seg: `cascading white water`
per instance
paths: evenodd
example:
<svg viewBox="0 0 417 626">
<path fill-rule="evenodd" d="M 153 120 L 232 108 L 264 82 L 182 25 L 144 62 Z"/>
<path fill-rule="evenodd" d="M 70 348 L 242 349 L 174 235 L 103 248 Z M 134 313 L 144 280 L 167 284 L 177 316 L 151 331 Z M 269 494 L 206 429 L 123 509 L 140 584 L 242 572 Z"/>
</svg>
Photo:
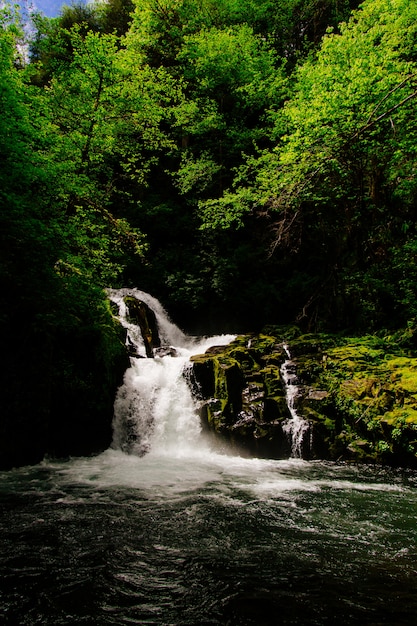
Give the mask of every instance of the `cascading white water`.
<svg viewBox="0 0 417 626">
<path fill-rule="evenodd" d="M 168 345 L 184 347 L 188 347 L 193 344 L 193 339 L 186 336 L 170 319 L 167 313 L 158 300 L 149 294 L 140 290 L 133 288 L 125 288 L 121 289 L 107 289 L 108 298 L 119 307 L 119 319 L 128 332 L 127 342 L 132 342 L 135 346 L 141 356 L 146 356 L 145 349 L 140 329 L 136 324 L 130 322 L 127 318 L 127 310 L 124 298 L 127 296 L 131 296 L 147 304 L 154 313 L 156 317 L 160 339 L 163 345 Z"/>
<path fill-rule="evenodd" d="M 189 366 L 189 359 L 191 355 L 205 352 L 209 346 L 227 344 L 236 336 L 225 335 L 199 339 L 188 337 L 170 320 L 166 312 L 158 301 L 147 293 L 134 289 L 121 289 L 108 291 L 108 297 L 119 306 L 119 319 L 127 331 L 127 343 L 134 346 L 141 358 L 131 357 L 131 366 L 125 374 L 124 381 L 117 394 L 114 410 L 113 433 L 113 447 L 140 456 L 149 453 L 155 455 L 181 456 L 195 451 L 195 445 L 201 434 L 201 426 L 195 402 L 183 371 Z M 159 356 L 157 352 L 153 358 L 146 358 L 146 353 L 140 330 L 136 325 L 129 322 L 124 300 L 125 296 L 132 296 L 145 303 L 152 309 L 156 316 L 161 343 L 169 348 L 167 356 Z M 200 441 L 198 446 L 203 447 L 204 443 Z"/>
<path fill-rule="evenodd" d="M 281 374 L 286 390 L 286 397 L 287 405 L 289 409 L 291 417 L 283 423 L 282 427 L 291 444 L 291 456 L 294 458 L 302 458 L 303 454 L 303 449 L 305 438 L 310 432 L 310 423 L 298 414 L 296 407 L 296 400 L 299 395 L 300 391 L 296 374 L 295 364 L 291 357 L 288 344 L 284 344 L 283 347 L 287 356 L 286 360 L 281 367 Z"/>
</svg>

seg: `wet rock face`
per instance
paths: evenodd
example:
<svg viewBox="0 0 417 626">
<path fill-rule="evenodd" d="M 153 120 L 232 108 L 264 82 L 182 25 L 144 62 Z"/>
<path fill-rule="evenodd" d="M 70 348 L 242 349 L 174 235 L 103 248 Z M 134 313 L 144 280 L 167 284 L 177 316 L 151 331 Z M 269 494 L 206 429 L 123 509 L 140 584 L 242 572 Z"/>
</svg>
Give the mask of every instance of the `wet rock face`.
<svg viewBox="0 0 417 626">
<path fill-rule="evenodd" d="M 178 353 L 177 354 L 177 350 L 174 347 L 170 346 L 161 346 L 154 349 L 154 356 L 158 356 L 162 358 L 166 356 L 176 357 Z"/>
<path fill-rule="evenodd" d="M 160 341 L 157 323 L 155 314 L 149 306 L 145 303 L 132 296 L 126 296 L 124 299 L 128 312 L 128 319 L 140 327 L 144 343 L 147 358 L 152 358 L 154 355 L 154 349 L 160 347 Z M 136 355 L 131 353 L 131 357 Z"/>
<path fill-rule="evenodd" d="M 229 345 L 212 348 L 205 354 L 192 357 L 192 376 L 195 392 L 201 400 L 201 414 L 208 428 L 224 436 L 232 443 L 241 449 L 259 456 L 275 458 L 288 457 L 290 452 L 289 444 L 282 428 L 282 422 L 290 417 L 285 399 L 285 392 L 280 375 L 280 365 L 285 358 L 282 346 L 275 338 L 261 335 L 255 336 L 244 335 L 239 337 Z"/>
</svg>

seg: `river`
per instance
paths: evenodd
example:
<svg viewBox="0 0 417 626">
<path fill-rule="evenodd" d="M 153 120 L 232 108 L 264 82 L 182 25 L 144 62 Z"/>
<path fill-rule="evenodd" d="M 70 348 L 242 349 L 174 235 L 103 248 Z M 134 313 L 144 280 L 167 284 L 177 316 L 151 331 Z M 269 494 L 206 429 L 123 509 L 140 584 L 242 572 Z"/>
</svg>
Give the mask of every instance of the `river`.
<svg viewBox="0 0 417 626">
<path fill-rule="evenodd" d="M 147 455 L 141 458 L 112 449 L 97 457 L 41 464 L 0 474 L 1 576 L 0 614 L 4 624 L 34 625 L 85 624 L 229 625 L 326 624 L 414 624 L 417 616 L 417 523 L 417 477 L 415 473 L 296 460 L 280 461 L 241 458 L 212 452 L 177 458 Z"/>
<path fill-rule="evenodd" d="M 190 352 L 231 338 L 223 337 L 180 346 L 176 356 L 133 359 L 115 403 L 114 446 L 99 456 L 61 461 L 45 459 L 41 464 L 0 473 L 0 616 L 2 624 L 27 626 L 72 624 L 186 626 L 305 625 L 348 624 L 402 626 L 417 622 L 417 472 L 377 467 L 306 461 L 301 459 L 271 460 L 241 457 L 209 439 L 201 430 L 190 390 L 182 373 Z"/>
</svg>

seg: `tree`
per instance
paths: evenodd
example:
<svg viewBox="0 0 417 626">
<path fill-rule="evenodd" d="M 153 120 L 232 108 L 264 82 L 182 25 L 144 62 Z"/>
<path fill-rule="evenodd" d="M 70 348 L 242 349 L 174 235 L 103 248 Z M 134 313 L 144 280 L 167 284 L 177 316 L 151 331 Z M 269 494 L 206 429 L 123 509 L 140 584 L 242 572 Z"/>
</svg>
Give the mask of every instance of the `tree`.
<svg viewBox="0 0 417 626">
<path fill-rule="evenodd" d="M 288 254 L 315 268 L 315 278 L 300 313 L 306 316 L 329 303 L 328 293 L 333 293 L 338 309 L 348 310 L 352 301 L 353 284 L 357 284 L 359 275 L 370 277 L 370 267 L 382 267 L 381 254 L 385 256 L 407 220 L 412 219 L 415 178 L 413 171 L 416 132 L 415 111 L 417 91 L 415 53 L 416 7 L 405 1 L 369 0 L 341 29 L 340 34 L 328 33 L 317 55 L 305 61 L 297 71 L 294 93 L 283 109 L 276 113 L 274 134 L 276 147 L 248 160 L 235 180 L 234 188 L 227 191 L 219 201 L 210 200 L 202 204 L 204 225 L 228 227 L 234 223 L 242 225 L 252 211 L 269 219 L 272 251 Z M 365 287 L 354 309 L 362 306 L 361 301 L 378 299 L 373 286 L 367 294 Z M 382 310 L 379 306 L 369 322 L 381 323 Z M 335 315 L 331 305 L 328 313 L 322 315 Z M 337 323 L 350 322 L 347 317 Z"/>
<path fill-rule="evenodd" d="M 164 64 L 175 67 L 177 55 L 181 48 L 184 38 L 210 28 L 225 29 L 229 27 L 246 24 L 268 41 L 269 47 L 274 49 L 278 56 L 287 59 L 290 68 L 313 47 L 319 45 L 321 38 L 329 26 L 336 27 L 342 21 L 348 19 L 351 10 L 359 5 L 359 0 L 248 0 L 243 3 L 238 0 L 142 0 L 137 2 L 131 32 L 147 55 L 149 63 L 157 65 Z"/>
<path fill-rule="evenodd" d="M 55 127 L 54 162 L 60 163 L 61 181 L 66 183 L 61 192 L 66 196 L 66 211 L 75 247 L 69 262 L 77 267 L 88 266 L 95 276 L 107 284 L 114 281 L 128 249 L 140 255 L 144 249 L 140 233 L 129 227 L 116 205 L 117 199 L 122 197 L 124 203 L 135 202 L 146 184 L 149 169 L 158 159 L 158 151 L 170 148 L 172 144 L 162 129 L 162 122 L 165 114 L 164 100 L 172 98 L 172 81 L 164 77 L 162 70 L 153 70 L 134 61 L 126 50 L 119 48 L 117 36 L 91 32 L 83 36 L 75 26 L 69 34 L 73 50 L 72 61 L 55 72 L 48 88 L 43 91 L 42 97 Z M 113 254 L 117 265 L 111 266 L 108 261 Z M 90 247 L 86 246 L 86 241 L 90 241 Z"/>
<path fill-rule="evenodd" d="M 120 381 L 120 370 L 124 361 L 124 349 L 100 284 L 100 270 L 94 276 L 66 261 L 84 238 L 83 258 L 87 260 L 93 249 L 91 238 L 87 238 L 89 225 L 80 223 L 77 233 L 68 221 L 66 213 L 68 190 L 73 188 L 67 181 L 68 166 L 58 161 L 57 129 L 49 116 L 50 111 L 43 93 L 27 81 L 26 71 L 16 62 L 21 31 L 18 20 L 6 12 L 0 24 L 0 68 L 2 119 L 0 127 L 0 155 L 2 166 L 0 173 L 0 270 L 1 292 L 0 336 L 5 367 L 0 383 L 3 409 L 0 424 L 0 467 L 7 468 L 16 465 L 41 461 L 44 454 L 85 454 L 105 448 L 110 443 L 112 408 L 115 390 Z M 101 270 L 109 261 L 108 244 L 102 246 Z"/>
<path fill-rule="evenodd" d="M 126 34 L 130 26 L 133 17 L 132 15 L 135 7 L 134 0 L 106 0 L 106 2 L 99 2 L 96 4 L 96 8 L 100 21 L 102 31 L 109 34 L 114 33 L 120 37 Z"/>
<path fill-rule="evenodd" d="M 199 197 L 199 190 L 204 187 L 205 198 L 209 189 L 212 195 L 221 193 L 224 185 L 229 183 L 232 169 L 241 163 L 243 152 L 252 152 L 256 143 L 265 141 L 267 133 L 265 114 L 267 108 L 278 102 L 284 91 L 284 81 L 275 56 L 247 24 L 223 29 L 213 28 L 185 37 L 181 50 L 177 57 L 181 64 L 187 97 L 183 107 L 177 111 L 183 149 L 181 165 L 176 175 L 181 190 L 186 193 L 192 191 L 194 199 Z"/>
</svg>

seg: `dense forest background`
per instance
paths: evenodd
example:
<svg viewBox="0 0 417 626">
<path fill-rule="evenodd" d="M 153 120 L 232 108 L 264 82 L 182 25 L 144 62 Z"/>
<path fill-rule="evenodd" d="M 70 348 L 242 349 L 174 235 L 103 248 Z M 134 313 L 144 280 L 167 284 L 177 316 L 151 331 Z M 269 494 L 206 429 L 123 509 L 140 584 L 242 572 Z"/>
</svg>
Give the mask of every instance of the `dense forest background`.
<svg viewBox="0 0 417 626">
<path fill-rule="evenodd" d="M 8 373 L 2 399 L 10 418 L 2 428 L 1 439 L 9 440 L 9 422 L 26 429 L 29 449 L 35 440 L 48 438 L 52 452 L 66 453 L 61 441 L 74 441 L 85 427 L 85 416 L 110 411 L 118 364 L 123 362 L 118 333 L 112 320 L 104 288 L 134 285 L 159 298 L 179 325 L 190 332 L 258 331 L 266 324 L 298 323 L 305 330 L 369 332 L 404 329 L 411 341 L 416 327 L 416 300 L 417 3 L 407 0 L 273 0 L 112 0 L 65 6 L 57 19 L 35 14 L 27 25 L 10 5 L 0 12 L 0 161 L 0 217 L 1 343 Z M 69 407 L 58 428 L 47 417 Z"/>
</svg>

